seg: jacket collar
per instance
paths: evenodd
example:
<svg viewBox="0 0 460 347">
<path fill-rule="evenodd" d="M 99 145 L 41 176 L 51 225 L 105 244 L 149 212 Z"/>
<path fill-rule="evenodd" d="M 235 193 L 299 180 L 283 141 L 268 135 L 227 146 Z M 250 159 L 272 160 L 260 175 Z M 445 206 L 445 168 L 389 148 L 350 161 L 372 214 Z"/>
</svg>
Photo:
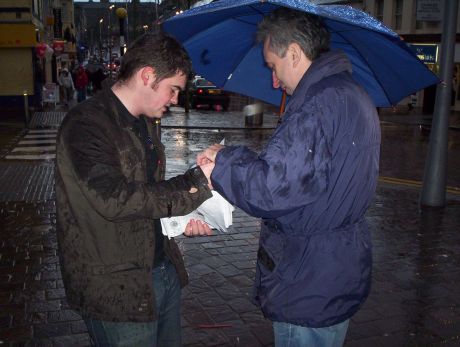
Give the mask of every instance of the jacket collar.
<svg viewBox="0 0 460 347">
<path fill-rule="evenodd" d="M 338 51 L 329 51 L 322 54 L 316 59 L 312 63 L 311 65 L 305 73 L 293 93 L 286 108 L 286 112 L 287 114 L 299 108 L 305 101 L 306 94 L 311 87 L 318 82 L 326 77 L 344 72 L 352 72 L 351 64 L 345 53 Z"/>
<path fill-rule="evenodd" d="M 124 105 L 121 102 L 114 93 L 111 88 L 116 82 L 112 80 L 106 79 L 102 83 L 102 88 L 101 93 L 103 93 L 103 97 L 101 98 L 108 108 L 110 109 L 115 121 L 119 124 L 120 127 L 127 128 L 132 128 L 134 122 L 137 121 L 137 118 L 131 115 Z M 140 116 L 138 120 L 140 120 L 144 117 Z"/>
</svg>

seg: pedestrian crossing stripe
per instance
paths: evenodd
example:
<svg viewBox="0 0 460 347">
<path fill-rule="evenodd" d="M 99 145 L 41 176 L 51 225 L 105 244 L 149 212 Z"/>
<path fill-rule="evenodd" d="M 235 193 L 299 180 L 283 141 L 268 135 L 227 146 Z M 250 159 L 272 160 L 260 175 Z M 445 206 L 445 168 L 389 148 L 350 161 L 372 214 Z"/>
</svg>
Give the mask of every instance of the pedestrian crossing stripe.
<svg viewBox="0 0 460 347">
<path fill-rule="evenodd" d="M 56 133 L 59 131 L 56 129 L 32 129 L 31 131 L 30 129 L 28 133 Z"/>
<path fill-rule="evenodd" d="M 8 155 L 5 157 L 6 159 L 15 160 L 53 160 L 57 157 L 56 156 L 55 154 L 39 154 L 37 155 Z"/>
<path fill-rule="evenodd" d="M 16 146 L 9 154 L 5 156 L 5 159 L 12 160 L 54 160 L 56 157 L 56 139 L 58 131 L 55 129 L 32 129 L 18 142 Z"/>
<path fill-rule="evenodd" d="M 55 138 L 56 136 L 56 134 L 35 134 L 33 135 L 27 135 L 23 137 L 26 139 L 34 139 L 51 138 Z"/>
<path fill-rule="evenodd" d="M 39 139 L 35 140 L 31 140 L 21 141 L 17 144 L 20 145 L 25 145 L 42 144 L 54 144 L 56 143 L 56 139 L 48 139 L 42 140 Z"/>
<path fill-rule="evenodd" d="M 12 150 L 12 152 L 38 152 L 55 151 L 56 146 L 36 146 L 32 147 L 32 146 L 30 147 L 17 147 Z"/>
</svg>

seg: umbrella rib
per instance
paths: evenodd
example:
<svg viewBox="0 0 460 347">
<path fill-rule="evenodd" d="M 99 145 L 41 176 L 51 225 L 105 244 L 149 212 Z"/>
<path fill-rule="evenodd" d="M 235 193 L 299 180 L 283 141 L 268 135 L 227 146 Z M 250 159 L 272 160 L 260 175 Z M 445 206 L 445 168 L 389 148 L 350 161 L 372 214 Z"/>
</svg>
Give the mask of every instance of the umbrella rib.
<svg viewBox="0 0 460 347">
<path fill-rule="evenodd" d="M 365 58 L 357 48 L 357 46 L 353 43 L 348 40 L 343 36 L 341 34 L 342 31 L 338 32 L 334 32 L 338 35 L 346 42 L 352 46 L 354 49 L 355 47 L 355 51 L 358 52 L 361 57 L 368 63 L 367 59 L 365 59 Z M 381 89 L 387 98 L 390 102 L 392 105 L 392 101 L 391 99 L 387 93 L 385 89 L 378 78 L 377 77 L 372 69 L 369 69 L 372 73 L 374 76 L 374 80 L 380 85 Z"/>
<path fill-rule="evenodd" d="M 244 54 L 241 56 L 241 60 L 240 58 L 237 63 L 234 64 L 231 70 L 231 71 L 235 71 L 236 67 L 239 66 L 239 65 L 246 56 L 246 54 Z M 252 5 L 248 6 L 257 13 L 263 17 L 263 12 L 259 10 Z M 235 18 L 235 20 L 249 25 L 253 25 L 254 24 L 246 21 L 241 20 L 238 16 L 238 18 Z M 231 74 L 232 76 L 232 72 L 229 76 L 228 74 L 226 81 L 227 81 L 230 79 L 228 78 Z M 254 42 L 251 46 L 251 50 L 253 46 L 254 48 Z M 226 83 L 227 82 L 223 83 L 226 84 Z M 250 52 L 250 49 L 249 50 Z"/>
</svg>

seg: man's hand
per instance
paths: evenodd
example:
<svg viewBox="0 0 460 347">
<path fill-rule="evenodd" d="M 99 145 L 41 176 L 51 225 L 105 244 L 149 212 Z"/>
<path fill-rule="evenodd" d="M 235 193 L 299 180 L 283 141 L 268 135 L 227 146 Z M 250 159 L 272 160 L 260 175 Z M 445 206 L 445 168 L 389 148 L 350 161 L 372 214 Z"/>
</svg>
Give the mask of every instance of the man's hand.
<svg viewBox="0 0 460 347">
<path fill-rule="evenodd" d="M 211 175 L 213 170 L 215 166 L 215 163 L 213 162 L 209 162 L 209 163 L 201 165 L 200 166 L 201 169 L 208 180 L 208 186 L 211 190 L 213 189 L 211 181 Z"/>
<path fill-rule="evenodd" d="M 207 236 L 212 235 L 212 230 L 207 223 L 205 223 L 199 220 L 195 220 L 191 219 L 187 225 L 183 234 L 189 237 L 200 236 Z"/>
<path fill-rule="evenodd" d="M 216 156 L 219 151 L 225 147 L 224 145 L 216 144 L 214 144 L 206 149 L 202 152 L 197 155 L 197 164 L 200 166 L 207 164 L 211 162 L 215 162 Z"/>
</svg>

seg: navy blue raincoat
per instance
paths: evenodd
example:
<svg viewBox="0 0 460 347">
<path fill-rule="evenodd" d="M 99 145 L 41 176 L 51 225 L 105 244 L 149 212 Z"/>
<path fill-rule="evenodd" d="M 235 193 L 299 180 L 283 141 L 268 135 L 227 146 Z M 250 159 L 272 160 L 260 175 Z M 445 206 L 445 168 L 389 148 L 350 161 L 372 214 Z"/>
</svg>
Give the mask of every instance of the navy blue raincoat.
<svg viewBox="0 0 460 347">
<path fill-rule="evenodd" d="M 281 123 L 260 155 L 245 147 L 229 145 L 218 153 L 212 177 L 212 186 L 230 201 L 251 215 L 263 218 L 260 239 L 254 293 L 254 300 L 270 320 L 310 327 L 322 327 L 334 325 L 351 317 L 365 301 L 370 289 L 372 262 L 371 239 L 364 215 L 374 196 L 379 169 L 380 129 L 376 108 L 368 95 L 351 77 L 351 64 L 342 52 L 327 52 L 314 61 L 299 83 L 290 99 Z"/>
</svg>

